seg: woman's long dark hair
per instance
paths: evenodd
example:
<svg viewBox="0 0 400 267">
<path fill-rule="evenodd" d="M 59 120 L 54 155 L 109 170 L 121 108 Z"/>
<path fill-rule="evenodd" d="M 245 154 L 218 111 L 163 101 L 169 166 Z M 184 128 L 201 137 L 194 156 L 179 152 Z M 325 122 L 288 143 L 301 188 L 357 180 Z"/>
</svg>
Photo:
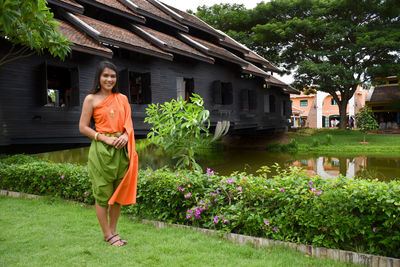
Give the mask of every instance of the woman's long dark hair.
<svg viewBox="0 0 400 267">
<path fill-rule="evenodd" d="M 112 63 L 108 61 L 103 61 L 101 62 L 100 62 L 96 70 L 93 86 L 90 90 L 89 93 L 90 94 L 95 94 L 101 90 L 100 81 L 100 77 L 102 73 L 105 68 L 108 68 L 115 71 L 117 76 L 116 84 L 115 85 L 112 90 L 112 93 L 117 93 L 119 92 L 118 87 L 118 74 L 116 66 Z"/>
</svg>

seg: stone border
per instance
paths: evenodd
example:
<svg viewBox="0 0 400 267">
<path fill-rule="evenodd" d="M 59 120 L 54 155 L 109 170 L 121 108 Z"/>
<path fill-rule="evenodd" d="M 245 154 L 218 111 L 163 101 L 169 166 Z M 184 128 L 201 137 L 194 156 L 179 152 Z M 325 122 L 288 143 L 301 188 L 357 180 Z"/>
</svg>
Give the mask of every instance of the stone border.
<svg viewBox="0 0 400 267">
<path fill-rule="evenodd" d="M 222 236 L 226 239 L 239 244 L 245 244 L 250 243 L 256 248 L 278 245 L 290 247 L 304 254 L 318 258 L 327 258 L 344 262 L 360 264 L 373 267 L 400 267 L 400 259 L 374 255 L 336 249 L 332 249 L 321 247 L 312 247 L 311 245 L 307 245 L 262 238 L 230 233 L 222 233 Z M 163 222 L 144 219 L 140 219 L 141 222 L 149 224 L 159 228 L 173 227 L 198 231 L 210 236 L 220 236 L 220 232 L 213 230 L 177 224 L 171 224 Z M 12 197 L 39 198 L 41 196 L 29 194 L 4 190 L 0 190 L 0 195 L 8 196 Z M 131 216 L 130 216 L 131 219 L 137 219 Z"/>
</svg>

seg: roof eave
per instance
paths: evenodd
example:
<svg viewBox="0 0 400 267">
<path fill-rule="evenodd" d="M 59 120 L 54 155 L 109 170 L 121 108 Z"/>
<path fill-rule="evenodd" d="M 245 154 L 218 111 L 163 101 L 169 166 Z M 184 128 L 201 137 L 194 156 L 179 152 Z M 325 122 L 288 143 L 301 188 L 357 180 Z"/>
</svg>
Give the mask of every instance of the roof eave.
<svg viewBox="0 0 400 267">
<path fill-rule="evenodd" d="M 65 9 L 71 12 L 77 13 L 79 14 L 83 14 L 84 12 L 84 7 L 78 7 L 70 5 L 67 4 L 59 0 L 47 0 L 48 3 L 53 4 L 57 6 Z"/>
<path fill-rule="evenodd" d="M 90 54 L 104 57 L 112 59 L 111 58 L 113 57 L 113 53 L 110 49 L 110 52 L 108 52 L 100 50 L 93 48 L 87 47 L 73 43 L 75 44 L 71 46 L 71 50 Z"/>
<path fill-rule="evenodd" d="M 140 23 L 145 23 L 146 21 L 146 19 L 144 17 L 140 16 L 135 16 L 130 14 L 114 8 L 110 6 L 105 5 L 95 1 L 89 0 L 79 0 L 82 2 L 96 7 L 104 10 L 111 11 L 116 14 Z"/>
</svg>

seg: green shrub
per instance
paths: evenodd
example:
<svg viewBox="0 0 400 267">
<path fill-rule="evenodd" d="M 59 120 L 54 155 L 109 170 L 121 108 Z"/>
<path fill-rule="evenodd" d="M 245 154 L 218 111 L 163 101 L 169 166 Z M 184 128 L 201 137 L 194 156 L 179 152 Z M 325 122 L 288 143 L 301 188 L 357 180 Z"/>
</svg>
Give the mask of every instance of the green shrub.
<svg viewBox="0 0 400 267">
<path fill-rule="evenodd" d="M 332 135 L 331 134 L 327 134 L 326 137 L 326 145 L 332 145 L 333 144 L 332 139 Z"/>
<path fill-rule="evenodd" d="M 243 173 L 234 173 L 228 177 L 215 175 L 210 169 L 204 174 L 198 172 L 182 171 L 172 172 L 167 169 L 139 170 L 137 204 L 125 207 L 123 211 L 135 216 L 214 229 L 242 234 L 327 247 L 358 251 L 400 258 L 400 181 L 394 181 L 387 183 L 370 180 L 354 180 L 340 176 L 336 178 L 328 179 L 317 177 L 310 178 L 298 168 L 282 170 L 277 166 L 278 175 L 269 178 L 269 169 L 261 169 L 257 177 Z M 86 167 L 69 164 L 56 164 L 17 156 L 0 160 L 0 188 L 36 194 L 53 195 L 88 203 L 93 203 Z M 19 163 L 13 165 L 13 160 Z"/>
<path fill-rule="evenodd" d="M 313 137 L 311 146 L 314 147 L 318 147 L 320 144 L 319 140 L 315 138 L 314 139 Z"/>
<path fill-rule="evenodd" d="M 9 190 L 41 195 L 56 196 L 77 201 L 93 204 L 94 200 L 92 195 L 91 184 L 88 178 L 87 171 L 87 167 L 74 164 L 58 163 L 53 163 L 41 160 L 37 158 L 23 155 L 16 155 L 0 160 L 0 188 Z"/>
</svg>

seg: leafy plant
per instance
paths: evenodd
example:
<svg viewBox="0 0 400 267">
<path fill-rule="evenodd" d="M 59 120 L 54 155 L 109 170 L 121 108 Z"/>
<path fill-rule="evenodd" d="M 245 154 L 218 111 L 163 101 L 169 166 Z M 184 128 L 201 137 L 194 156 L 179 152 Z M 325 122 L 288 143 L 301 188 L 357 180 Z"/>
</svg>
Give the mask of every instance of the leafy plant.
<svg viewBox="0 0 400 267">
<path fill-rule="evenodd" d="M 157 103 L 150 104 L 146 110 L 147 116 L 144 121 L 152 125 L 152 127 L 147 137 L 156 144 L 161 146 L 167 151 L 172 153 L 173 157 L 178 159 L 176 166 L 179 168 L 188 168 L 191 170 L 201 170 L 200 166 L 196 161 L 195 156 L 199 148 L 206 142 L 213 142 L 207 138 L 209 131 L 209 111 L 203 108 L 204 101 L 199 95 L 193 94 L 189 103 L 181 98 L 177 100 L 174 99 L 161 105 Z"/>
<path fill-rule="evenodd" d="M 7 54 L 0 59 L 0 66 L 10 62 L 21 58 L 28 57 L 36 53 L 42 53 L 46 49 L 55 57 L 64 59 L 71 50 L 69 46 L 71 43 L 66 40 L 57 29 L 59 23 L 53 18 L 53 14 L 47 6 L 45 0 L 28 0 L 20 1 L 0 0 L 0 38 L 9 41 L 12 45 Z"/>
<path fill-rule="evenodd" d="M 374 130 L 378 128 L 378 124 L 374 118 L 372 110 L 367 106 L 361 108 L 359 112 L 355 115 L 356 117 L 356 124 L 360 131 L 364 133 L 363 138 L 363 142 L 365 142 L 365 138 L 366 134 L 367 131 Z"/>
</svg>

